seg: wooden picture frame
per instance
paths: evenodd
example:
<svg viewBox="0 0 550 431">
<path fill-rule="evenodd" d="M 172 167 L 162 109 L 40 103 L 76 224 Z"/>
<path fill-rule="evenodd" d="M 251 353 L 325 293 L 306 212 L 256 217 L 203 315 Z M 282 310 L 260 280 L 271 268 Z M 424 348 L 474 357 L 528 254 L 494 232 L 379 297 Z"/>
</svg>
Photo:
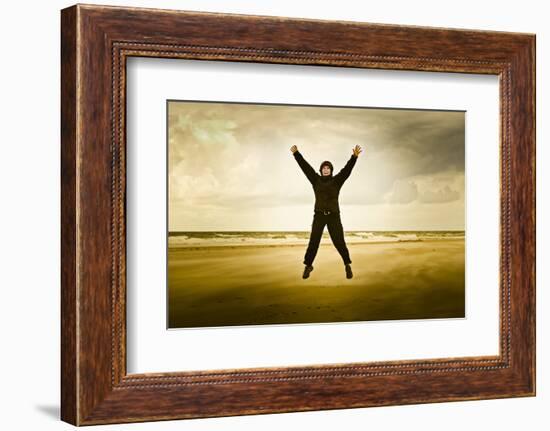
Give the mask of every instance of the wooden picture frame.
<svg viewBox="0 0 550 431">
<path fill-rule="evenodd" d="M 406 404 L 528 396 L 535 396 L 535 35 L 530 34 L 373 24 L 368 23 L 86 5 L 77 5 L 61 10 L 61 312 L 61 419 L 75 425 L 84 425 Z M 125 124 L 126 59 L 133 56 L 315 65 L 402 70 L 454 72 L 498 75 L 500 84 L 501 213 L 500 226 L 500 354 L 496 356 L 265 368 L 134 374 L 126 373 L 125 159 L 126 155 Z"/>
</svg>

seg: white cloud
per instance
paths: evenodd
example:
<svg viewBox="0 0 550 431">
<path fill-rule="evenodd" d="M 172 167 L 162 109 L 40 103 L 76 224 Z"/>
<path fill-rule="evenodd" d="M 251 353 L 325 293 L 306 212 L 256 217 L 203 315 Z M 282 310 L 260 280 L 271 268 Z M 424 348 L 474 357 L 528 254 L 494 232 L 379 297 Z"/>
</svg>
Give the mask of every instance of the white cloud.
<svg viewBox="0 0 550 431">
<path fill-rule="evenodd" d="M 407 204 L 412 202 L 416 200 L 418 196 L 418 187 L 414 181 L 398 180 L 394 182 L 392 190 L 386 196 L 386 202 L 390 203 L 399 204 Z"/>
</svg>

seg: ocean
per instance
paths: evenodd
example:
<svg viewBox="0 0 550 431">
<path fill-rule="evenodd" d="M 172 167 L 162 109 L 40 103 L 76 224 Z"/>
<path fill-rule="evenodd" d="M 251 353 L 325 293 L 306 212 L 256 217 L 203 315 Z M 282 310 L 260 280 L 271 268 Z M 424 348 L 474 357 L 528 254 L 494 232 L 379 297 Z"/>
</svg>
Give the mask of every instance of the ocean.
<svg viewBox="0 0 550 431">
<path fill-rule="evenodd" d="M 168 241 L 168 246 L 172 248 L 195 247 L 226 246 L 240 246 L 253 245 L 257 246 L 290 245 L 308 245 L 310 231 L 179 231 L 177 232 L 169 232 Z M 346 231 L 345 236 L 347 244 L 360 243 L 403 242 L 445 239 L 465 239 L 465 231 L 367 231 Z M 320 244 L 332 242 L 326 228 Z"/>
</svg>

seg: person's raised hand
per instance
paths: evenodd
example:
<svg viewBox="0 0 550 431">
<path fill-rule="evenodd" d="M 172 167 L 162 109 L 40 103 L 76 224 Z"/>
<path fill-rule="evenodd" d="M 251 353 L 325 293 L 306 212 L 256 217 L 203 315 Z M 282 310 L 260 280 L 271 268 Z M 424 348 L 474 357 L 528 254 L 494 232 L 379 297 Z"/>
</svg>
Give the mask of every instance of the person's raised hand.
<svg viewBox="0 0 550 431">
<path fill-rule="evenodd" d="M 352 149 L 353 153 L 357 158 L 362 151 L 362 148 L 358 145 L 357 145 Z"/>
<path fill-rule="evenodd" d="M 294 152 L 298 151 L 297 146 L 295 145 L 293 145 L 290 149 L 292 153 L 296 153 Z"/>
</svg>

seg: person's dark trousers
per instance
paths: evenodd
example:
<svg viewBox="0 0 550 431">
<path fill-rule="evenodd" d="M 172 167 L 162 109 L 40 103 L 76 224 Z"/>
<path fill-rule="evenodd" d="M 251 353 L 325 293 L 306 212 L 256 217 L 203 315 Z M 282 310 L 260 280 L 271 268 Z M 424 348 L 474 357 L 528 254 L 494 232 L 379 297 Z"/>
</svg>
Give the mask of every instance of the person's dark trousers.
<svg viewBox="0 0 550 431">
<path fill-rule="evenodd" d="M 313 219 L 310 237 L 308 247 L 305 254 L 303 263 L 306 265 L 311 266 L 314 260 L 318 250 L 325 225 L 327 226 L 331 240 L 341 256 L 344 264 L 351 264 L 352 262 L 350 258 L 349 252 L 345 242 L 343 227 L 341 221 L 340 214 L 336 212 L 330 212 L 329 214 L 325 214 L 322 212 L 315 211 Z"/>
</svg>

